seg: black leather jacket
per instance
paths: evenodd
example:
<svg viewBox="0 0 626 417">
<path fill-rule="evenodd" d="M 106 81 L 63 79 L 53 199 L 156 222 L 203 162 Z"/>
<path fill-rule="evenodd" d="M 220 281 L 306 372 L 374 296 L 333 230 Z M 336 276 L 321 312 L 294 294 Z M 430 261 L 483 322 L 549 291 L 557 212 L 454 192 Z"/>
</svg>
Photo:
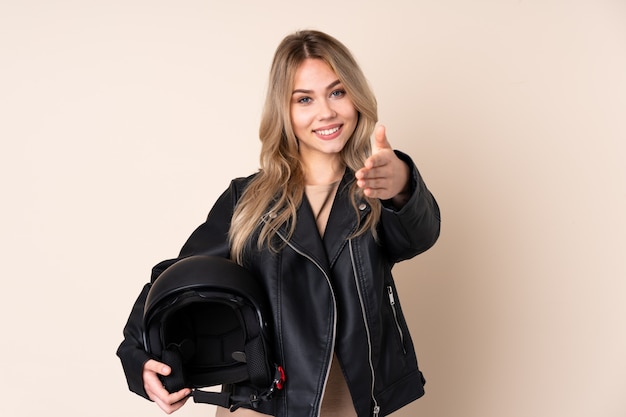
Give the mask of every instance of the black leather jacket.
<svg viewBox="0 0 626 417">
<path fill-rule="evenodd" d="M 277 361 L 283 365 L 288 379 L 284 387 L 274 398 L 272 414 L 283 417 L 318 417 L 333 354 L 336 352 L 350 390 L 358 417 L 387 415 L 423 395 L 424 378 L 419 370 L 413 345 L 399 302 L 391 270 L 395 263 L 412 257 L 430 248 L 439 237 L 440 215 L 436 201 L 426 187 L 413 162 L 404 153 L 396 153 L 412 167 L 412 194 L 406 205 L 398 212 L 384 202 L 379 227 L 379 242 L 369 233 L 351 237 L 357 226 L 357 220 L 347 192 L 354 173 L 347 171 L 339 187 L 323 238 L 318 233 L 316 223 L 305 197 L 299 210 L 295 233 L 278 254 L 267 249 L 250 251 L 244 265 L 260 278 L 269 295 L 273 314 Z M 153 268 L 152 281 L 167 267 L 183 257 L 199 254 L 229 256 L 227 233 L 235 204 L 251 177 L 232 180 L 230 187 L 218 199 L 205 222 L 195 230 L 183 247 L 178 258 L 162 262 Z M 147 284 L 136 302 L 124 331 L 124 339 L 118 350 L 130 389 L 146 398 L 142 378 L 142 366 L 150 358 L 143 349 L 141 322 L 144 301 L 150 284 Z M 359 204 L 360 217 L 369 216 L 370 207 L 364 202 Z"/>
</svg>

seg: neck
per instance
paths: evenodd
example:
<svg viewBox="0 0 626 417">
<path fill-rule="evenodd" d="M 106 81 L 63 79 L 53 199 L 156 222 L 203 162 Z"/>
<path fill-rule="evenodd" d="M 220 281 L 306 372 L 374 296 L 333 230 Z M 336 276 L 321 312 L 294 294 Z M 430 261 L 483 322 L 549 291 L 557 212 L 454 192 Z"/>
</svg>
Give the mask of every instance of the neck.
<svg viewBox="0 0 626 417">
<path fill-rule="evenodd" d="M 345 166 L 338 157 L 333 159 L 324 161 L 318 161 L 314 163 L 303 164 L 306 185 L 327 185 L 338 181 L 343 177 L 345 170 Z"/>
</svg>

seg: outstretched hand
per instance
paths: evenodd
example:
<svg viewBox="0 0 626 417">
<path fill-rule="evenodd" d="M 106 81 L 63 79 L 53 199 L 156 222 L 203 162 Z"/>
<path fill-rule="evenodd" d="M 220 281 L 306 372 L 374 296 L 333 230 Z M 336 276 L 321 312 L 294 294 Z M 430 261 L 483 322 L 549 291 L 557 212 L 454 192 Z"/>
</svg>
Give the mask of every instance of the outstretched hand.
<svg viewBox="0 0 626 417">
<path fill-rule="evenodd" d="M 407 164 L 397 157 L 386 136 L 386 131 L 384 126 L 380 125 L 375 129 L 372 154 L 365 162 L 364 167 L 358 170 L 355 174 L 357 180 L 357 184 L 363 191 L 366 196 L 383 200 L 393 199 L 394 205 L 399 206 L 403 205 L 406 201 L 406 195 L 409 190 L 409 180 L 410 170 Z"/>
<path fill-rule="evenodd" d="M 171 394 L 165 389 L 158 375 L 168 376 L 171 372 L 171 368 L 163 363 L 150 359 L 145 364 L 143 368 L 143 374 L 144 388 L 149 398 L 157 404 L 165 413 L 170 414 L 182 407 L 186 402 L 192 390 L 186 388 Z"/>
</svg>

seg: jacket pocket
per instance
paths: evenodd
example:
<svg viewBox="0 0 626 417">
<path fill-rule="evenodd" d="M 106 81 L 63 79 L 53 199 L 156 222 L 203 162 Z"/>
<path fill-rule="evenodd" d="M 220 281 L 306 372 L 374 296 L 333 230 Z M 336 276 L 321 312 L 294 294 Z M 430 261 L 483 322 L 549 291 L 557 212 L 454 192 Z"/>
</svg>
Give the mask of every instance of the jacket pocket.
<svg viewBox="0 0 626 417">
<path fill-rule="evenodd" d="M 393 320 L 403 354 L 406 355 L 405 334 L 402 327 L 400 322 L 398 308 L 396 302 L 396 298 L 393 287 L 391 285 L 387 285 L 387 290 L 388 300 L 391 310 L 393 316 Z"/>
</svg>

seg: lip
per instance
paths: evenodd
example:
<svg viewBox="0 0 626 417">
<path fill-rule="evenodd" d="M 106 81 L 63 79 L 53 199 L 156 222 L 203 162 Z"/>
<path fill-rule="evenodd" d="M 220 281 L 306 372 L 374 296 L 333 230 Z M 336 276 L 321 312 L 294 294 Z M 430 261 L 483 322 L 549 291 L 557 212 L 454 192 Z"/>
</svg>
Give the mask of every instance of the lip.
<svg viewBox="0 0 626 417">
<path fill-rule="evenodd" d="M 313 130 L 313 133 L 319 138 L 323 140 L 331 140 L 337 138 L 342 132 L 343 128 L 343 124 L 336 124 L 332 125 L 326 126 Z M 323 134 L 322 132 L 327 133 Z"/>
</svg>

